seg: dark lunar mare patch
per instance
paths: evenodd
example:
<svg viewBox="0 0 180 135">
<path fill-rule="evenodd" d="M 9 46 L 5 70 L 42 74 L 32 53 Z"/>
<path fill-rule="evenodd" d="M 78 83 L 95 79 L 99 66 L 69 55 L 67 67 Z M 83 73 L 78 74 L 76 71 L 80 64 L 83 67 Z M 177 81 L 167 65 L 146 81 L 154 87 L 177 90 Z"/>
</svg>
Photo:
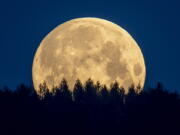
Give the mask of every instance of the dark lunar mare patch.
<svg viewBox="0 0 180 135">
<path fill-rule="evenodd" d="M 127 73 L 128 73 L 127 66 L 126 62 L 125 61 L 121 61 L 121 53 L 122 55 L 121 51 L 118 46 L 114 45 L 114 43 L 110 41 L 107 41 L 104 45 L 101 51 L 103 58 L 104 56 L 107 60 L 108 57 L 109 61 L 109 63 L 108 61 L 106 69 L 108 75 L 110 76 L 112 80 L 116 80 L 118 76 L 119 77 L 122 79 L 124 79 L 125 78 Z"/>
<path fill-rule="evenodd" d="M 121 77 L 119 78 L 124 79 L 125 78 L 128 71 L 126 65 L 126 63 L 117 61 L 110 61 L 112 62 L 108 62 L 107 67 L 106 67 L 108 75 L 113 79 L 111 80 L 116 80 L 118 76 L 119 77 Z"/>
<path fill-rule="evenodd" d="M 115 46 L 113 42 L 111 41 L 107 41 L 103 46 L 103 47 L 101 51 L 102 54 L 106 57 L 113 60 L 116 59 L 114 60 L 119 60 L 121 55 L 121 51 L 120 51 L 119 47 Z"/>
</svg>

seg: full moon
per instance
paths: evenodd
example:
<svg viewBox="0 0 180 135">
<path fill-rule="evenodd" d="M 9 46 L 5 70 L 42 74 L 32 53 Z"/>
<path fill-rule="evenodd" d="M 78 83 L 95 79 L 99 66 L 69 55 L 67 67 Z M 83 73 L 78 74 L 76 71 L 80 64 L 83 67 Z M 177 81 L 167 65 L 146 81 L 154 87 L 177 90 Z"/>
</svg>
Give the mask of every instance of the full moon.
<svg viewBox="0 0 180 135">
<path fill-rule="evenodd" d="M 34 57 L 33 65 L 32 70 L 32 74 L 34 87 L 37 92 L 39 91 L 39 85 L 45 81 L 50 91 L 51 91 L 53 87 L 58 86 L 63 78 L 66 79 L 71 90 L 73 90 L 74 85 L 76 80 L 79 79 L 84 84 L 90 77 L 94 82 L 98 81 L 102 84 L 105 84 L 108 88 L 115 80 L 119 83 L 121 87 L 124 87 L 127 93 L 129 87 L 133 84 L 136 88 L 139 84 L 144 87 L 146 72 L 145 64 L 143 55 L 140 48 L 136 42 L 129 33 L 119 26 L 109 21 L 103 19 L 95 18 L 77 18 L 64 23 L 60 25 L 53 30 L 43 39 L 38 48 Z"/>
</svg>

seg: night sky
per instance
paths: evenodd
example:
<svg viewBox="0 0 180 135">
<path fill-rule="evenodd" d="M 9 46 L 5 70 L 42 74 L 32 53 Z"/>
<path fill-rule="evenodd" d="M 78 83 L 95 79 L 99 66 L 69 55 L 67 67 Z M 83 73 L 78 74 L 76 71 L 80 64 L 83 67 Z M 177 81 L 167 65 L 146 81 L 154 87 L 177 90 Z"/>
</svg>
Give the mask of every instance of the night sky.
<svg viewBox="0 0 180 135">
<path fill-rule="evenodd" d="M 35 51 L 43 38 L 53 29 L 60 24 L 71 19 L 82 17 L 97 17 L 111 21 L 119 25 L 128 31 L 132 35 L 139 45 L 144 55 L 147 68 L 146 86 L 154 86 L 157 81 L 162 82 L 166 87 L 172 91 L 176 90 L 180 92 L 179 78 L 180 74 L 180 64 L 179 60 L 180 56 L 179 49 L 180 51 L 179 37 L 180 25 L 180 1 L 176 0 L 134 0 L 123 0 L 125 1 L 117 0 L 118 1 L 111 0 L 107 1 L 103 0 L 89 0 L 91 1 L 83 0 L 79 1 L 75 0 L 70 1 L 66 0 L 55 0 L 57 1 L 49 0 L 31 0 L 27 1 L 23 0 L 1 0 L 0 3 L 0 66 L 0 87 L 5 85 L 14 89 L 18 84 L 23 83 L 30 85 L 32 84 L 31 73 L 32 63 Z"/>
</svg>

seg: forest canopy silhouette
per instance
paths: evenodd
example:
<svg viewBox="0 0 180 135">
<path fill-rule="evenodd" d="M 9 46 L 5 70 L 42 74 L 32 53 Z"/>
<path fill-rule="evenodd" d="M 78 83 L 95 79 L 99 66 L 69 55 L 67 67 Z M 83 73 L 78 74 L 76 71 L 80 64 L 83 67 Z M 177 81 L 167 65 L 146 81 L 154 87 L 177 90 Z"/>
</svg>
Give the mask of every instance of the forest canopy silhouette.
<svg viewBox="0 0 180 135">
<path fill-rule="evenodd" d="M 25 86 L 24 84 L 19 85 L 15 91 L 13 91 L 6 87 L 0 90 L 0 134 L 9 134 L 27 135 L 38 134 L 47 135 L 51 134 L 54 135 L 58 134 L 97 135 L 103 135 L 120 134 L 124 135 L 135 134 L 135 135 L 160 134 L 164 135 L 168 134 L 172 135 L 180 133 L 179 127 L 180 117 L 180 99 L 178 93 L 171 93 L 166 90 L 160 82 L 155 88 L 150 88 L 141 91 L 141 87 L 139 86 L 135 88 L 133 85 L 129 88 L 129 92 L 125 94 L 125 90 L 116 82 L 109 88 L 97 82 L 94 83 L 92 79 L 88 79 L 84 85 L 78 79 L 76 82 L 73 91 L 69 89 L 67 80 L 63 79 L 58 87 L 53 88 L 52 92 L 49 91 L 45 82 L 39 86 L 40 89 L 38 95 L 32 87 Z"/>
</svg>

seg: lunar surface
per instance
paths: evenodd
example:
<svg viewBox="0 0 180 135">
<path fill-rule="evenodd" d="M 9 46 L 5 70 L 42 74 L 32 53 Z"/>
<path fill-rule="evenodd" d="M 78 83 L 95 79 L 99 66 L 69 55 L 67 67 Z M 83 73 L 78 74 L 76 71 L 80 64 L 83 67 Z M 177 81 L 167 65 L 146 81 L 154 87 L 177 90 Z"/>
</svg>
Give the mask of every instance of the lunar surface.
<svg viewBox="0 0 180 135">
<path fill-rule="evenodd" d="M 34 87 L 37 92 L 39 91 L 39 85 L 45 81 L 50 91 L 54 86 L 58 86 L 64 77 L 67 81 L 71 90 L 73 89 L 76 80 L 80 79 L 83 84 L 90 78 L 95 82 L 98 81 L 102 84 L 105 84 L 108 88 L 111 83 L 115 81 L 119 82 L 120 86 L 125 88 L 127 93 L 129 87 L 133 84 L 136 86 L 140 84 L 142 88 L 144 85 L 146 72 L 144 59 L 141 51 L 138 45 L 132 37 L 124 29 L 117 25 L 109 21 L 101 19 L 95 18 L 80 18 L 71 20 L 60 25 L 50 32 L 43 40 L 39 46 L 36 53 L 34 58 L 32 71 Z"/>
</svg>

